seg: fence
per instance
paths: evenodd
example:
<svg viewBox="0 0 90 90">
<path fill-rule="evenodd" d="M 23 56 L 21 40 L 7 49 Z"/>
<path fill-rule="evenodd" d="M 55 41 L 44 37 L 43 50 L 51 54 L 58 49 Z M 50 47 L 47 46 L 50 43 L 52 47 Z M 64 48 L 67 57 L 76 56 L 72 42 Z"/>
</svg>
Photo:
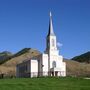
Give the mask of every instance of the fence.
<svg viewBox="0 0 90 90">
<path fill-rule="evenodd" d="M 48 76 L 66 76 L 66 72 L 62 71 L 55 71 L 53 72 L 30 72 L 32 73 L 28 72 L 20 73 L 20 71 L 17 75 L 17 77 L 35 77 Z"/>
<path fill-rule="evenodd" d="M 19 76 L 17 77 L 28 77 L 26 78 L 31 77 L 36 77 L 49 76 L 54 76 L 54 74 L 50 72 L 34 72 L 30 73 L 19 73 Z M 77 72 L 70 73 L 72 72 L 68 72 L 67 71 L 66 76 L 79 77 L 90 77 L 90 72 L 83 72 L 81 73 L 79 72 L 75 73 Z M 14 74 L 8 73 L 9 74 L 4 73 L 0 73 L 0 79 L 5 78 L 16 78 L 15 72 Z M 63 76 L 61 74 L 58 76 Z M 55 76 L 57 76 L 56 74 Z"/>
</svg>

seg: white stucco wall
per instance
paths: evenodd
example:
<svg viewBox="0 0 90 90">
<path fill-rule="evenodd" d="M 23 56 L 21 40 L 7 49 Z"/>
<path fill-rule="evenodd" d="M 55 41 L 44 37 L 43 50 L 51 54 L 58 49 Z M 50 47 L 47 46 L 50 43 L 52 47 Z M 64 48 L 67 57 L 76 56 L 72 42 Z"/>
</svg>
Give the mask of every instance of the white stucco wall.
<svg viewBox="0 0 90 90">
<path fill-rule="evenodd" d="M 31 77 L 37 77 L 38 75 L 38 60 L 35 60 L 31 59 Z"/>
<path fill-rule="evenodd" d="M 48 54 L 42 54 L 42 67 L 43 75 L 46 76 L 48 75 Z"/>
<path fill-rule="evenodd" d="M 56 63 L 56 68 L 55 66 L 54 70 L 57 69 L 55 70 L 60 72 L 58 72 L 58 76 L 66 76 L 66 64 L 67 63 L 63 62 L 63 57 L 60 55 L 51 55 L 50 58 L 50 68 L 53 68 L 53 61 L 57 62 Z"/>
</svg>

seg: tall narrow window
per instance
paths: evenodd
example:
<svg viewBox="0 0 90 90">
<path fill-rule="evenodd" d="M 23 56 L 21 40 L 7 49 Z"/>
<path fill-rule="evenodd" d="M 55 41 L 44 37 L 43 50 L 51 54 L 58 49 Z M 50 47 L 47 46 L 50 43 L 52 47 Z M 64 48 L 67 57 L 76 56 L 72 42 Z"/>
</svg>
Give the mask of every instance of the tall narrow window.
<svg viewBox="0 0 90 90">
<path fill-rule="evenodd" d="M 56 66 L 56 61 L 53 61 L 52 63 L 52 67 L 55 68 Z"/>
<path fill-rule="evenodd" d="M 55 44 L 54 39 L 52 39 L 52 46 L 56 46 L 53 44 Z"/>
</svg>

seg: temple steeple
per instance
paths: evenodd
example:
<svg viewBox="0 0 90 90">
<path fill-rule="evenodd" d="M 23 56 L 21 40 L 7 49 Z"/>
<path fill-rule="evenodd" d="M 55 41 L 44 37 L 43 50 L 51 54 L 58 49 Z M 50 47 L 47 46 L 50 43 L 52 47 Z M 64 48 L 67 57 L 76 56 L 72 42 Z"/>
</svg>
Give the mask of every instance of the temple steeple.
<svg viewBox="0 0 90 90">
<path fill-rule="evenodd" d="M 52 15 L 50 11 L 50 16 L 49 27 L 49 31 L 47 36 L 55 35 L 53 29 L 52 17 Z"/>
<path fill-rule="evenodd" d="M 53 29 L 52 16 L 51 11 L 50 13 L 50 17 L 49 26 L 49 30 L 48 34 L 46 38 L 46 51 L 45 49 L 46 53 L 50 54 L 55 52 L 59 52 L 57 50 L 57 46 L 56 35 L 54 33 Z"/>
</svg>

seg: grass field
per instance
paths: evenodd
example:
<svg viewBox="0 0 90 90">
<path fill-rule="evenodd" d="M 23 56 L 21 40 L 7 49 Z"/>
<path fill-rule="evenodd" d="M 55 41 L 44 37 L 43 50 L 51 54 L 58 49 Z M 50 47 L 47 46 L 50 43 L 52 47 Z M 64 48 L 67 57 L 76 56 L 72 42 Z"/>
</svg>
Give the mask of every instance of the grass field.
<svg viewBox="0 0 90 90">
<path fill-rule="evenodd" d="M 54 78 L 31 78 L 33 79 L 29 78 L 22 78 L 18 79 L 20 78 L 16 79 L 0 79 L 0 90 L 90 90 L 90 78 L 89 80 L 81 78 L 72 78 L 68 77 L 64 78 L 56 78 L 52 77 Z"/>
</svg>

